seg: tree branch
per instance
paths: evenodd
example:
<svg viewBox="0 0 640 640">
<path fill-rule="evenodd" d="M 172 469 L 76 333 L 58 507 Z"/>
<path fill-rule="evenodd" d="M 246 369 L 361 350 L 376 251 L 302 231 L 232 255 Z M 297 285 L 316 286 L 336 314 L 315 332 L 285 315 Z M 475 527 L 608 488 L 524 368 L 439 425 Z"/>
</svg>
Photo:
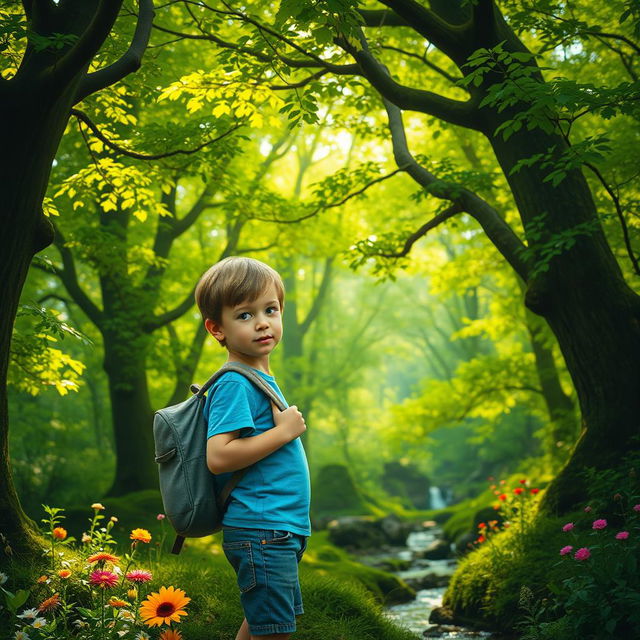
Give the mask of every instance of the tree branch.
<svg viewBox="0 0 640 640">
<path fill-rule="evenodd" d="M 71 115 L 73 115 L 79 120 L 85 123 L 96 137 L 104 143 L 108 147 L 122 154 L 135 159 L 148 160 L 156 160 L 174 156 L 179 154 L 188 155 L 196 153 L 207 146 L 215 143 L 221 140 L 243 125 L 236 125 L 219 136 L 199 145 L 193 149 L 187 150 L 180 149 L 160 154 L 145 154 L 129 150 L 108 139 L 99 129 L 97 125 L 83 112 L 77 109 L 71 109 Z"/>
<path fill-rule="evenodd" d="M 73 78 L 85 68 L 95 56 L 111 31 L 120 11 L 123 0 L 100 0 L 90 23 L 72 47 L 48 71 L 52 77 L 52 82 L 57 86 L 67 86 Z M 75 7 L 66 7 L 64 3 L 60 10 L 66 9 L 70 12 L 74 11 Z"/>
<path fill-rule="evenodd" d="M 464 211 L 459 204 L 455 203 L 435 216 L 407 238 L 402 250 L 398 252 L 388 253 L 376 253 L 373 255 L 389 258 L 397 258 L 406 256 L 416 242 L 430 231 L 448 219 Z"/>
<path fill-rule="evenodd" d="M 195 303 L 195 286 L 186 297 L 175 307 L 169 311 L 151 318 L 146 322 L 144 323 L 142 328 L 145 333 L 150 333 L 170 323 L 184 315 Z"/>
<path fill-rule="evenodd" d="M 480 130 L 480 125 L 477 119 L 477 112 L 474 99 L 465 102 L 451 99 L 432 92 L 413 88 L 402 85 L 393 80 L 384 67 L 366 48 L 366 42 L 363 37 L 364 48 L 359 50 L 347 45 L 348 49 L 360 66 L 362 73 L 384 98 L 392 102 L 401 109 L 422 112 L 456 125 L 471 129 Z"/>
<path fill-rule="evenodd" d="M 74 301 L 97 327 L 101 329 L 104 319 L 104 313 L 89 297 L 79 284 L 75 262 L 71 250 L 65 246 L 65 241 L 63 235 L 56 226 L 55 231 L 54 243 L 61 256 L 63 265 L 63 269 L 53 267 L 53 273 L 58 276 Z"/>
<path fill-rule="evenodd" d="M 208 32 L 200 35 L 177 32 L 173 30 L 153 24 L 153 28 L 166 33 L 187 39 L 206 40 L 213 42 L 221 47 L 234 50 L 248 55 L 266 63 L 272 62 L 272 57 L 268 54 L 245 47 L 236 44 L 222 39 Z M 275 52 L 278 58 L 290 67 L 295 68 L 321 68 L 338 75 L 353 75 L 357 74 L 359 70 L 358 65 L 353 64 L 349 65 L 338 65 L 326 62 L 318 58 L 314 59 L 305 60 L 284 56 L 278 52 Z"/>
<path fill-rule="evenodd" d="M 426 55 L 421 55 L 413 52 L 407 51 L 397 47 L 386 45 L 381 45 L 380 49 L 394 51 L 406 56 L 418 59 L 418 60 L 456 86 L 461 77 L 457 78 L 427 59 Z"/>
<path fill-rule="evenodd" d="M 365 26 L 372 27 L 397 27 L 401 26 L 406 27 L 412 27 L 412 24 L 393 11 L 387 10 L 373 10 L 359 9 L 358 12 L 363 19 Z"/>
<path fill-rule="evenodd" d="M 510 227 L 499 215 L 496 210 L 476 194 L 465 188 L 458 185 L 451 185 L 450 189 L 444 186 L 438 197 L 449 200 L 471 215 L 481 226 L 490 240 L 505 258 L 520 277 L 527 283 L 530 268 L 523 257 L 526 247 Z M 409 151 L 400 108 L 383 98 L 388 117 L 392 140 L 394 157 L 397 165 L 402 168 L 420 185 L 427 187 L 436 182 L 437 178 L 415 160 Z M 441 214 L 451 216 L 459 211 L 450 208 Z M 434 225 L 437 217 L 427 224 Z"/>
<path fill-rule="evenodd" d="M 318 207 L 309 213 L 294 219 L 279 219 L 273 218 L 251 217 L 252 220 L 256 220 L 281 224 L 294 224 L 310 218 L 316 215 L 321 211 L 340 206 L 352 198 L 362 194 L 372 186 L 378 183 L 386 180 L 392 177 L 401 171 L 406 170 L 403 168 L 398 168 L 390 173 L 375 179 L 366 184 L 358 190 L 350 193 L 339 201 L 324 205 Z"/>
<path fill-rule="evenodd" d="M 404 19 L 411 27 L 453 60 L 459 67 L 466 62 L 469 44 L 466 40 L 470 25 L 453 25 L 448 23 L 440 17 L 432 10 L 425 7 L 414 0 L 378 0 L 383 4 L 390 8 L 399 18 Z"/>
<path fill-rule="evenodd" d="M 74 100 L 75 105 L 86 97 L 100 90 L 117 82 L 123 78 L 139 69 L 145 51 L 149 42 L 154 15 L 153 0 L 139 0 L 139 9 L 136 27 L 131 43 L 127 51 L 115 62 L 84 77 L 79 85 Z"/>
</svg>

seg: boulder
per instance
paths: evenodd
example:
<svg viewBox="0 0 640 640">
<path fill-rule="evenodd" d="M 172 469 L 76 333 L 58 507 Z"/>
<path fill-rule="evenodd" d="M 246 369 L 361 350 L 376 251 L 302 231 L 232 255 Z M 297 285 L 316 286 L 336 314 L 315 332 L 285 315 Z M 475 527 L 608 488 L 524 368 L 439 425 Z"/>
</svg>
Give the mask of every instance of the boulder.
<svg viewBox="0 0 640 640">
<path fill-rule="evenodd" d="M 440 539 L 436 539 L 423 551 L 416 553 L 416 557 L 431 560 L 440 560 L 449 558 L 451 554 L 450 544 L 446 540 Z"/>
<path fill-rule="evenodd" d="M 367 549 L 378 548 L 385 544 L 386 540 L 385 536 L 381 529 L 375 524 L 375 520 L 371 517 L 367 516 L 343 516 L 329 522 L 327 528 L 329 541 L 337 546 L 353 549 Z"/>
<path fill-rule="evenodd" d="M 439 575 L 434 573 L 430 573 L 424 576 L 413 578 L 404 578 L 404 580 L 410 587 L 416 591 L 435 588 L 445 587 L 449 584 L 451 576 L 445 575 Z"/>
<path fill-rule="evenodd" d="M 368 550 L 375 549 L 379 551 L 395 546 L 404 546 L 409 533 L 417 528 L 415 524 L 404 522 L 394 515 L 390 515 L 380 519 L 375 519 L 370 516 L 342 516 L 329 521 L 327 525 L 329 540 L 337 546 L 350 548 L 356 550 Z"/>
</svg>

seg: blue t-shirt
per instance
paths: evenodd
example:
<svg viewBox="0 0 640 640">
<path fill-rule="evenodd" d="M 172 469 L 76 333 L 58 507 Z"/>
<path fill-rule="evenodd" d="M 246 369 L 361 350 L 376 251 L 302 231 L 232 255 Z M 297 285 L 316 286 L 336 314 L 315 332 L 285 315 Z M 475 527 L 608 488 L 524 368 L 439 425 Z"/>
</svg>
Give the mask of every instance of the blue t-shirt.
<svg viewBox="0 0 640 640">
<path fill-rule="evenodd" d="M 232 492 L 223 520 L 223 525 L 250 528 L 279 529 L 306 536 L 310 535 L 309 507 L 310 503 L 310 483 L 307 459 L 299 437 L 281 447 L 250 467 Z M 208 437 L 240 429 L 240 437 L 249 437 L 263 433 L 274 426 L 271 404 L 266 396 L 241 374 L 231 371 L 221 376 L 208 392 L 204 410 L 208 425 Z M 273 376 L 254 368 L 259 375 L 263 377 L 283 400 L 287 404 Z M 231 473 L 216 474 L 217 487 L 220 491 L 230 477 Z"/>
</svg>

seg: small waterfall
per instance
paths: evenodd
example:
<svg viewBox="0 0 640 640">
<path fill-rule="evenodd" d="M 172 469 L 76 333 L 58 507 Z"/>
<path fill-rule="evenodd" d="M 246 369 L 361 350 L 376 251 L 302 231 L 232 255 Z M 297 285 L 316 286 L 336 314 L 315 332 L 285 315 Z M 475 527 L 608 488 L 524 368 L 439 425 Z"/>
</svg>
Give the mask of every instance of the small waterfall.
<svg viewBox="0 0 640 640">
<path fill-rule="evenodd" d="M 434 486 L 429 486 L 429 509 L 441 509 L 447 506 L 447 504 L 444 498 L 442 490 L 438 487 Z"/>
</svg>

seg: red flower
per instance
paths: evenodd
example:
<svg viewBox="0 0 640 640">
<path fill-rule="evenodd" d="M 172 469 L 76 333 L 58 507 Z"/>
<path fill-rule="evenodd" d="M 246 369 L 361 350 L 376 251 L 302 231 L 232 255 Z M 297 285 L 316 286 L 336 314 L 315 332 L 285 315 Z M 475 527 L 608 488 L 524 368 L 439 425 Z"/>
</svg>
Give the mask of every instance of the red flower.
<svg viewBox="0 0 640 640">
<path fill-rule="evenodd" d="M 503 493 L 498 496 L 499 500 L 504 501 L 508 498 L 507 497 L 506 494 Z"/>
<path fill-rule="evenodd" d="M 531 493 L 535 495 L 535 494 L 539 493 L 540 489 L 538 488 L 531 488 L 530 491 Z"/>
<path fill-rule="evenodd" d="M 108 571 L 100 570 L 96 570 L 90 574 L 89 581 L 90 583 L 103 589 L 112 588 L 116 586 L 118 582 L 118 577 L 115 573 Z"/>
<path fill-rule="evenodd" d="M 520 479 L 519 482 L 520 484 L 524 484 L 528 481 L 525 479 Z"/>
<path fill-rule="evenodd" d="M 517 495 L 519 495 L 523 493 L 524 489 L 522 487 L 518 487 L 513 490 L 513 492 Z"/>
</svg>

